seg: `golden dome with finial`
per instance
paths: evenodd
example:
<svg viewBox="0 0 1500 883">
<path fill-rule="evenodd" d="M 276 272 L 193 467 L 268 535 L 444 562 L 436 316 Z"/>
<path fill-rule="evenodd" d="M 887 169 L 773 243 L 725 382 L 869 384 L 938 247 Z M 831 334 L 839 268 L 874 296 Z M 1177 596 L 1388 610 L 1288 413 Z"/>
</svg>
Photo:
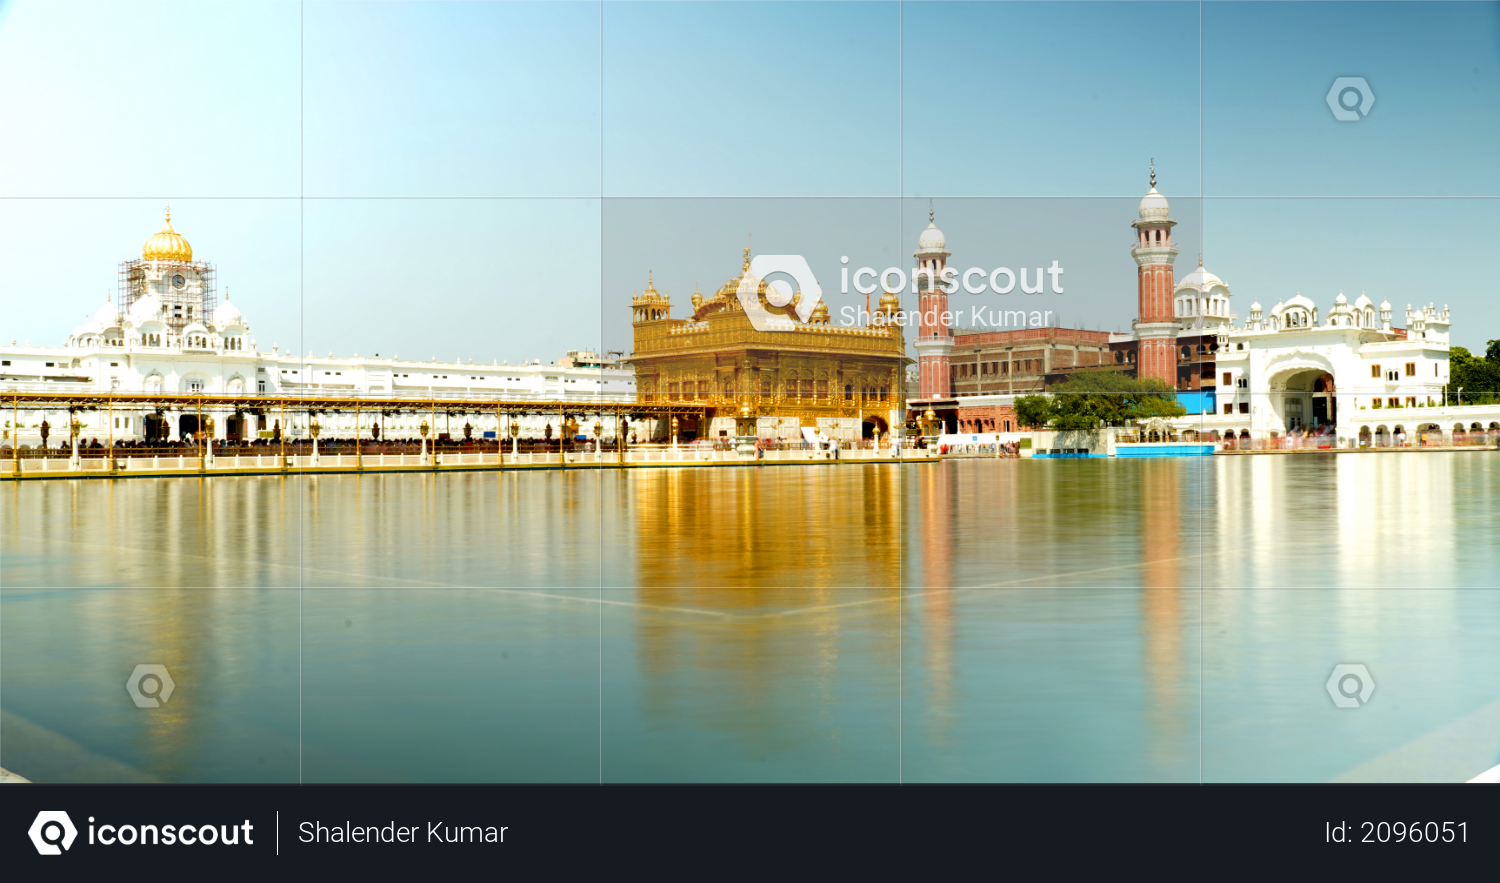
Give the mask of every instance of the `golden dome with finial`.
<svg viewBox="0 0 1500 883">
<path fill-rule="evenodd" d="M 809 318 L 811 323 L 816 324 L 830 324 L 830 318 L 829 310 L 826 302 L 820 299 L 813 309 Z"/>
<path fill-rule="evenodd" d="M 143 259 L 148 261 L 159 260 L 192 262 L 192 248 L 188 241 L 174 230 L 170 222 L 170 207 L 168 206 L 163 227 L 145 243 L 142 253 Z"/>
<path fill-rule="evenodd" d="M 893 315 L 900 310 L 900 301 L 898 296 L 893 292 L 888 290 L 880 297 L 878 310 L 889 315 Z"/>
<path fill-rule="evenodd" d="M 641 297 L 642 301 L 664 301 L 665 297 L 654 288 L 653 273 L 648 270 L 648 284 Z"/>
<path fill-rule="evenodd" d="M 695 289 L 691 299 L 694 309 L 696 310 L 702 306 L 704 300 L 698 287 L 695 284 Z"/>
</svg>

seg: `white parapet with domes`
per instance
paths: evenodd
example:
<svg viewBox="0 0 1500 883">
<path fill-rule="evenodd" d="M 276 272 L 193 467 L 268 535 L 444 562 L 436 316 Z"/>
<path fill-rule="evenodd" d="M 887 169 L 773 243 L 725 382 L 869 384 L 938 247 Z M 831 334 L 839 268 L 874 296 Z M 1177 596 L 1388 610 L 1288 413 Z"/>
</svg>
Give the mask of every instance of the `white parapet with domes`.
<svg viewBox="0 0 1500 883">
<path fill-rule="evenodd" d="M 474 359 L 421 360 L 376 356 L 299 355 L 275 345 L 262 352 L 238 299 L 213 305 L 202 263 L 192 263 L 192 247 L 171 225 L 169 214 L 163 228 L 144 243 L 141 260 L 122 265 L 130 275 L 122 297 L 129 302 L 122 313 L 115 301 L 103 304 L 59 346 L 0 345 L 0 391 L 94 394 L 101 393 L 202 393 L 210 395 L 355 395 L 372 401 L 432 397 L 525 402 L 634 403 L 635 379 L 632 368 L 584 349 L 552 361 L 477 363 Z M 87 438 L 129 440 L 142 438 L 148 411 L 115 409 L 109 413 L 79 411 Z M 6 414 L 3 445 L 39 443 L 38 429 L 46 414 L 23 411 Z M 415 421 L 397 420 L 391 426 L 394 438 L 416 433 Z M 226 438 L 228 419 L 215 420 L 215 437 Z M 54 413 L 48 423 L 61 427 L 60 417 Z"/>
</svg>

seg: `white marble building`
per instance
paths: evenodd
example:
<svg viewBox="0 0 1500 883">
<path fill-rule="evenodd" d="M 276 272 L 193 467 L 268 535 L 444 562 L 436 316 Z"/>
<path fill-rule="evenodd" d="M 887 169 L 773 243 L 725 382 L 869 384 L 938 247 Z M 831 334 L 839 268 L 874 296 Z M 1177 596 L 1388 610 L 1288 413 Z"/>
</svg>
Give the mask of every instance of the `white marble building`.
<svg viewBox="0 0 1500 883">
<path fill-rule="evenodd" d="M 1376 306 L 1363 294 L 1351 304 L 1341 292 L 1325 314 L 1313 301 L 1300 293 L 1266 312 L 1258 302 L 1251 305 L 1247 322 L 1211 321 L 1207 328 L 1217 334 L 1215 412 L 1177 420 L 1179 428 L 1259 440 L 1326 428 L 1345 448 L 1371 442 L 1374 437 L 1402 432 L 1412 436 L 1424 429 L 1449 431 L 1491 427 L 1494 408 L 1455 407 L 1455 391 L 1449 388 L 1449 308 L 1432 305 L 1404 308 L 1404 327 L 1392 326 L 1393 310 L 1388 301 Z M 1227 318 L 1228 289 L 1225 285 L 1220 316 Z"/>
<path fill-rule="evenodd" d="M 211 395 L 260 395 L 358 396 L 376 406 L 380 401 L 420 398 L 596 403 L 635 402 L 634 370 L 588 350 L 573 351 L 558 361 L 517 363 L 402 359 L 395 354 L 341 357 L 291 353 L 274 344 L 263 352 L 238 301 L 217 302 L 212 287 L 212 266 L 194 261 L 190 244 L 172 228 L 169 213 L 162 229 L 145 243 L 141 259 L 123 263 L 120 300 L 105 302 L 59 346 L 0 344 L 0 391 L 71 393 L 199 392 Z M 116 409 L 110 418 L 95 412 L 79 412 L 86 436 L 132 440 L 144 437 L 153 412 Z M 22 444 L 37 443 L 41 412 L 4 413 L 5 445 L 18 436 Z M 255 438 L 260 419 L 242 422 L 231 413 L 215 421 L 214 433 L 217 438 Z M 415 435 L 420 416 L 388 417 L 388 438 Z M 196 427 L 196 415 L 167 414 L 165 432 L 172 439 Z M 51 414 L 52 444 L 64 433 L 65 415 Z M 546 419 L 522 417 L 523 434 L 541 429 Z M 341 431 L 341 417 L 320 419 L 330 433 Z M 300 434 L 302 419 L 289 419 L 289 434 Z M 493 416 L 481 428 L 493 431 Z"/>
</svg>

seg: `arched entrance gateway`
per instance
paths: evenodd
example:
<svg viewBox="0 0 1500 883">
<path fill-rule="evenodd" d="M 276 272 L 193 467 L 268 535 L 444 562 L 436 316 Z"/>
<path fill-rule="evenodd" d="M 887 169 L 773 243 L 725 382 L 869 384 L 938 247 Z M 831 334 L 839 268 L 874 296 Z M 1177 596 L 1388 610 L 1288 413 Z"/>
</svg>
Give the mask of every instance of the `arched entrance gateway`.
<svg viewBox="0 0 1500 883">
<path fill-rule="evenodd" d="M 1267 411 L 1261 418 L 1263 428 L 1269 433 L 1284 433 L 1313 430 L 1318 427 L 1336 425 L 1338 421 L 1336 381 L 1333 366 L 1325 357 L 1312 353 L 1296 353 L 1272 361 L 1267 367 L 1269 391 Z"/>
<path fill-rule="evenodd" d="M 862 421 L 861 434 L 861 438 L 873 438 L 877 429 L 882 437 L 889 437 L 889 427 L 885 420 L 877 416 L 865 416 Z"/>
</svg>

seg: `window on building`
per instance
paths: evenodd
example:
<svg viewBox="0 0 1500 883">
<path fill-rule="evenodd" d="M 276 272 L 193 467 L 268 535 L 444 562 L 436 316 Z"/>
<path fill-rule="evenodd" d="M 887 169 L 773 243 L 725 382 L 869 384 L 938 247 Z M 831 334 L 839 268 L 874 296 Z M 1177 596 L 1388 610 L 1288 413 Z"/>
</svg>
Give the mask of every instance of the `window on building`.
<svg viewBox="0 0 1500 883">
<path fill-rule="evenodd" d="M 1250 407 L 1248 402 L 1239 403 L 1239 413 L 1244 414 L 1248 414 L 1250 411 Z"/>
<path fill-rule="evenodd" d="M 1381 365 L 1375 364 L 1371 366 L 1371 378 L 1377 379 L 1381 376 L 1380 371 L 1381 371 L 1380 366 Z"/>
<path fill-rule="evenodd" d="M 1389 397 L 1387 401 L 1387 406 L 1392 408 L 1396 408 L 1400 406 L 1400 401 L 1398 397 Z"/>
<path fill-rule="evenodd" d="M 1417 406 L 1417 401 L 1415 396 L 1410 396 L 1406 397 L 1406 406 L 1413 408 Z"/>
<path fill-rule="evenodd" d="M 1405 368 L 1405 375 L 1409 377 L 1414 377 L 1416 374 L 1416 367 L 1415 363 L 1406 363 Z"/>
<path fill-rule="evenodd" d="M 1223 406 L 1223 413 L 1227 415 L 1233 413 L 1233 405 L 1230 403 L 1225 403 Z"/>
<path fill-rule="evenodd" d="M 1232 385 L 1232 372 L 1223 372 L 1223 383 L 1226 387 Z"/>
</svg>

